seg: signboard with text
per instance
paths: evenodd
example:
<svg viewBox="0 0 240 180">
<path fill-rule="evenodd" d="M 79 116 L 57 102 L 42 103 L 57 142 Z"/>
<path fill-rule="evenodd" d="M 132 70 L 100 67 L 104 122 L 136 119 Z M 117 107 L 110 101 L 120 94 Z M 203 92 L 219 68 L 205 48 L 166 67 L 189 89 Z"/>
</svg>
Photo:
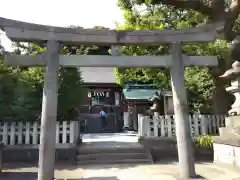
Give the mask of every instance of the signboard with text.
<svg viewBox="0 0 240 180">
<path fill-rule="evenodd" d="M 92 91 L 91 94 L 92 97 L 109 97 L 109 92 L 103 91 Z"/>
</svg>

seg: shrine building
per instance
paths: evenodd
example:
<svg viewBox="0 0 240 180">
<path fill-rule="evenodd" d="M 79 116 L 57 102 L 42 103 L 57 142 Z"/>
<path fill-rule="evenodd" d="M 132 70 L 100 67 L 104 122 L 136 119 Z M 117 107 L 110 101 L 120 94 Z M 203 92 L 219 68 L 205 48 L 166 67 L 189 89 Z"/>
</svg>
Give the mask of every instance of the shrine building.
<svg viewBox="0 0 240 180">
<path fill-rule="evenodd" d="M 114 69 L 113 67 L 80 67 L 79 70 L 84 83 L 84 87 L 86 88 L 86 92 L 83 104 L 79 108 L 79 117 L 80 121 L 84 121 L 84 126 L 82 131 L 86 133 L 113 132 L 119 132 L 123 130 L 124 124 L 124 118 L 129 118 L 130 115 L 129 108 L 132 107 L 134 108 L 135 117 L 137 117 L 137 114 L 143 114 L 152 106 L 153 102 L 149 101 L 149 100 L 154 94 L 157 90 L 161 94 L 162 104 L 162 109 L 160 114 L 173 114 L 172 96 L 169 92 L 150 84 L 145 84 L 138 82 L 129 82 L 123 88 L 118 84 L 116 80 Z M 108 119 L 108 125 L 104 130 L 101 126 L 99 118 L 99 114 L 102 109 L 106 112 Z"/>
</svg>

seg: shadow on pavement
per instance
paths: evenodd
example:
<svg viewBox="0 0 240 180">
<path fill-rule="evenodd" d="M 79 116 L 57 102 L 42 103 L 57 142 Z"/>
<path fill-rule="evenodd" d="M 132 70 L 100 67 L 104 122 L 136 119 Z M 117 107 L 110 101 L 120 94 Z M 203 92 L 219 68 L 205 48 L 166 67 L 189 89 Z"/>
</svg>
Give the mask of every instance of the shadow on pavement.
<svg viewBox="0 0 240 180">
<path fill-rule="evenodd" d="M 25 172 L 1 172 L 0 175 L 0 179 L 3 180 L 37 180 L 37 173 Z M 83 178 L 67 179 L 54 179 L 57 180 L 120 180 L 116 177 L 115 176 L 111 177 L 95 177 Z"/>
<path fill-rule="evenodd" d="M 88 177 L 90 178 L 86 178 L 74 179 L 55 179 L 58 180 L 120 180 L 116 177 Z"/>
<path fill-rule="evenodd" d="M 37 173 L 27 172 L 0 172 L 0 179 L 3 180 L 37 180 Z"/>
<path fill-rule="evenodd" d="M 55 166 L 55 170 L 72 170 L 81 169 L 86 170 L 86 169 L 90 170 L 99 169 L 113 169 L 111 168 L 125 169 L 132 168 L 141 165 L 147 165 L 146 163 L 142 164 L 137 163 L 135 164 L 100 164 L 96 165 L 92 164 L 80 165 L 75 165 L 68 163 L 59 163 Z M 15 170 L 21 168 L 32 168 L 37 169 L 38 167 L 38 165 L 34 163 L 4 163 L 3 166 L 3 170 Z"/>
</svg>

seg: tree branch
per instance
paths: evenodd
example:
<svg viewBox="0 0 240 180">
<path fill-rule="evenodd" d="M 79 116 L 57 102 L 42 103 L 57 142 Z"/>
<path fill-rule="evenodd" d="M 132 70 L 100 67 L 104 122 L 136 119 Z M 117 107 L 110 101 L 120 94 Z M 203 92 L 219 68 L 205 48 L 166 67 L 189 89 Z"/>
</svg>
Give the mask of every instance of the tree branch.
<svg viewBox="0 0 240 180">
<path fill-rule="evenodd" d="M 203 0 L 153 0 L 154 4 L 161 4 L 173 6 L 177 8 L 188 9 L 194 10 L 199 12 L 208 16 L 214 21 L 220 21 L 225 22 L 224 27 L 221 31 L 222 31 L 226 40 L 231 41 L 235 38 L 236 34 L 233 30 L 233 27 L 238 16 L 240 12 L 240 0 L 231 0 L 231 4 L 228 12 L 225 11 L 224 2 L 224 0 L 212 0 L 210 4 L 211 5 L 204 4 Z"/>
<path fill-rule="evenodd" d="M 240 0 L 228 0 L 232 2 L 231 3 L 228 13 L 225 9 L 225 5 L 224 0 L 211 0 L 209 4 L 204 3 L 204 0 L 151 0 L 150 3 L 154 5 L 158 5 L 161 4 L 178 8 L 189 10 L 193 10 L 201 13 L 208 16 L 215 22 L 224 22 L 224 27 L 221 29 L 219 29 L 219 33 L 223 33 L 224 36 L 226 40 L 231 41 L 236 37 L 236 33 L 233 31 L 233 27 L 237 18 L 238 18 L 240 11 Z M 140 4 L 144 3 L 147 4 L 149 3 L 149 0 L 135 0 L 135 3 Z"/>
<path fill-rule="evenodd" d="M 229 11 L 227 14 L 224 27 L 224 33 L 226 40 L 230 41 L 234 40 L 234 39 L 236 35 L 237 34 L 233 31 L 233 27 L 237 18 L 238 18 L 240 11 L 240 0 L 232 0 Z"/>
<path fill-rule="evenodd" d="M 203 0 L 153 0 L 154 2 L 154 4 L 161 4 L 173 6 L 177 8 L 179 8 L 193 10 L 197 11 L 208 16 L 212 19 L 214 20 L 218 20 L 224 16 L 225 14 L 224 5 L 224 1 L 222 0 L 212 0 L 211 4 L 210 5 L 204 4 Z"/>
</svg>

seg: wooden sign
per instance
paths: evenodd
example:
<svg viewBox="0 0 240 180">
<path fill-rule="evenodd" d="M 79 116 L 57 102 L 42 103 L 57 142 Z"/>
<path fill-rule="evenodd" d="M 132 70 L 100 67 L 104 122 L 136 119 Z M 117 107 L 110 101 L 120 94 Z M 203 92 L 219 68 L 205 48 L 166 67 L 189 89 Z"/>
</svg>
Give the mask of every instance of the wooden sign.
<svg viewBox="0 0 240 180">
<path fill-rule="evenodd" d="M 92 93 L 92 97 L 109 97 L 109 92 L 101 91 L 92 91 L 91 95 Z"/>
</svg>

